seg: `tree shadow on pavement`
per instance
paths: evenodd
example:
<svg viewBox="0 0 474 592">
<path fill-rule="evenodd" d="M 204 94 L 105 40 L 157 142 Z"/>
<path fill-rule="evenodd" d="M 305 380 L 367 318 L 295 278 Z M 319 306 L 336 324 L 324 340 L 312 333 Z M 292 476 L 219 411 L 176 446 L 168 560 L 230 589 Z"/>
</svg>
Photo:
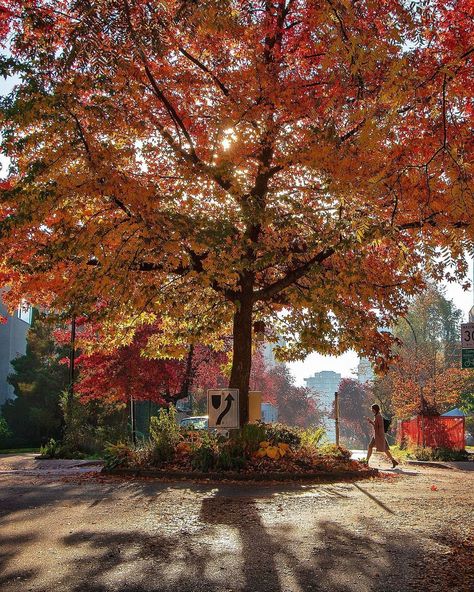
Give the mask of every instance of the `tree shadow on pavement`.
<svg viewBox="0 0 474 592">
<path fill-rule="evenodd" d="M 454 580 L 438 567 L 444 565 L 441 552 L 435 549 L 426 549 L 415 534 L 386 525 L 383 510 L 376 520 L 363 515 L 354 522 L 344 524 L 344 507 L 353 502 L 336 489 L 320 502 L 311 498 L 306 503 L 306 513 L 299 517 L 297 500 L 288 506 L 285 496 L 269 500 L 273 491 L 254 497 L 250 489 L 240 496 L 241 489 L 228 486 L 202 486 L 185 509 L 177 507 L 162 519 L 157 505 L 145 511 L 145 506 L 137 505 L 135 517 L 107 522 L 109 513 L 114 511 L 113 498 L 102 511 L 103 527 L 98 528 L 77 524 L 76 531 L 61 537 L 56 543 L 61 565 L 49 565 L 47 586 L 38 570 L 30 569 L 26 562 L 23 570 L 11 570 L 0 582 L 2 592 L 51 592 L 251 592 L 404 592 L 425 591 L 429 578 L 435 578 L 435 590 L 467 591 L 472 581 L 466 566 L 470 548 L 453 539 L 447 542 L 454 549 L 457 545 L 464 550 L 464 564 L 456 563 L 459 572 Z M 29 540 L 6 536 L 0 538 L 3 559 L 2 570 Z M 147 505 L 157 491 L 172 493 L 179 487 L 143 484 L 143 493 Z M 340 507 L 340 514 L 325 515 L 331 504 Z M 102 504 L 88 503 L 87 511 L 98 511 Z M 18 515 L 16 528 L 27 526 Z M 131 501 L 138 500 L 137 490 L 133 489 Z M 193 486 L 182 487 L 193 494 Z M 50 504 L 41 510 L 54 511 Z M 189 511 L 189 520 L 180 520 Z M 58 506 L 65 498 L 58 497 Z M 32 538 L 41 534 L 32 532 Z"/>
<path fill-rule="evenodd" d="M 6 568 L 10 560 L 18 553 L 18 549 L 24 545 L 31 542 L 31 537 L 27 535 L 5 536 L 0 534 L 0 590 L 3 590 L 4 584 L 8 581 L 13 581 L 19 584 L 34 579 L 37 574 L 37 570 L 31 569 L 18 569 L 11 571 L 6 576 Z"/>
</svg>

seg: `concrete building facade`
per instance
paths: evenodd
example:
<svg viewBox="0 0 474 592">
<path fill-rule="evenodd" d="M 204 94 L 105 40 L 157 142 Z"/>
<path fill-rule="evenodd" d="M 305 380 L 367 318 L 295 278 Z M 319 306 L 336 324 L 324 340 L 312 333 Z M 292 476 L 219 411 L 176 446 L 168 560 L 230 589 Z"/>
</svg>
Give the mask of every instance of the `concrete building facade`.
<svg viewBox="0 0 474 592">
<path fill-rule="evenodd" d="M 358 363 L 357 373 L 358 381 L 363 384 L 367 382 L 373 381 L 375 376 L 372 366 L 370 362 L 367 358 L 364 357 L 359 359 L 359 365 Z"/>
<path fill-rule="evenodd" d="M 17 357 L 26 354 L 26 340 L 29 329 L 31 325 L 32 315 L 32 308 L 20 307 L 13 315 L 9 315 L 1 300 L 1 292 L 0 294 L 0 316 L 4 317 L 8 320 L 5 324 L 0 324 L 0 406 L 4 404 L 7 400 L 14 397 L 13 387 L 7 381 L 8 375 L 12 373 L 13 369 L 10 362 Z"/>
<path fill-rule="evenodd" d="M 281 347 L 285 346 L 285 341 L 283 338 L 279 338 L 277 343 L 272 343 L 268 342 L 264 343 L 262 350 L 264 361 L 267 368 L 273 368 L 277 366 L 282 363 L 276 360 L 274 351 L 277 346 Z"/>
<path fill-rule="evenodd" d="M 305 379 L 306 385 L 314 394 L 315 399 L 317 400 L 319 405 L 326 415 L 325 426 L 329 440 L 335 442 L 335 428 L 334 421 L 331 417 L 333 409 L 334 393 L 338 390 L 342 375 L 333 371 L 322 371 L 316 373 L 310 377 Z"/>
</svg>

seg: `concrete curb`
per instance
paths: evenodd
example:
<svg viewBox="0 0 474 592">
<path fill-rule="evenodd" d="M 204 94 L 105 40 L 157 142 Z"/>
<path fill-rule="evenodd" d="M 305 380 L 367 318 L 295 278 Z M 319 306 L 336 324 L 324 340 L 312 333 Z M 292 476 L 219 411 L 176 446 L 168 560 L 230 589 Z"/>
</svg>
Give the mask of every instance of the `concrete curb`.
<svg viewBox="0 0 474 592">
<path fill-rule="evenodd" d="M 449 466 L 441 462 L 431 461 L 406 460 L 404 462 L 409 465 L 426 466 L 430 467 L 446 469 L 450 470 L 454 470 L 454 467 Z"/>
<path fill-rule="evenodd" d="M 408 459 L 404 461 L 406 464 L 439 468 L 450 470 L 466 470 L 461 466 L 455 466 L 458 462 L 463 465 L 473 461 L 430 461 L 408 460 Z M 473 465 L 474 468 L 474 462 Z"/>
<path fill-rule="evenodd" d="M 234 481 L 251 482 L 256 481 L 260 482 L 271 481 L 338 481 L 346 479 L 364 479 L 376 476 L 380 473 L 378 469 L 371 469 L 367 471 L 343 471 L 337 472 L 323 471 L 308 473 L 300 473 L 278 472 L 249 474 L 234 472 L 228 472 L 224 473 L 212 472 L 207 473 L 201 472 L 165 471 L 151 469 L 119 468 L 108 470 L 104 468 L 102 472 L 106 474 L 111 475 L 160 478 L 170 480 L 195 480 Z"/>
<path fill-rule="evenodd" d="M 92 460 L 84 459 L 74 459 L 54 458 L 40 456 L 34 456 L 34 460 L 47 461 L 67 461 L 75 463 L 70 465 L 71 467 L 90 466 L 103 465 L 105 460 L 101 459 Z"/>
</svg>

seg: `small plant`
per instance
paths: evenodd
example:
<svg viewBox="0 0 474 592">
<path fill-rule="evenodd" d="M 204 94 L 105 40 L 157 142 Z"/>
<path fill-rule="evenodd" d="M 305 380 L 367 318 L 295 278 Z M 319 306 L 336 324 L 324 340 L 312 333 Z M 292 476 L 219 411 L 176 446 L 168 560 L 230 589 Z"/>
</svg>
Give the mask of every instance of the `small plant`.
<svg viewBox="0 0 474 592">
<path fill-rule="evenodd" d="M 240 470 L 245 466 L 247 459 L 245 454 L 246 450 L 241 440 L 230 440 L 220 445 L 216 459 L 216 468 L 222 470 Z"/>
<path fill-rule="evenodd" d="M 240 439 L 245 449 L 248 454 L 252 454 L 258 450 L 261 442 L 267 439 L 267 428 L 264 424 L 260 423 L 253 424 L 245 424 L 242 428 L 240 432 Z"/>
<path fill-rule="evenodd" d="M 208 435 L 203 437 L 199 446 L 194 446 L 191 455 L 191 464 L 192 468 L 202 472 L 207 472 L 213 468 L 214 468 L 218 454 L 217 441 L 210 435 Z"/>
<path fill-rule="evenodd" d="M 301 440 L 300 432 L 298 428 L 287 426 L 283 424 L 273 424 L 266 427 L 266 440 L 267 440 L 274 444 L 283 443 L 288 444 L 292 448 L 296 448 L 300 446 Z"/>
<path fill-rule="evenodd" d="M 300 435 L 302 447 L 315 448 L 319 447 L 321 443 L 325 440 L 326 436 L 326 430 L 322 427 L 311 427 L 301 431 Z"/>
<path fill-rule="evenodd" d="M 334 458 L 340 460 L 350 460 L 352 455 L 350 450 L 342 446 L 338 446 L 332 443 L 327 443 L 321 446 L 319 450 L 321 455 Z"/>
<path fill-rule="evenodd" d="M 150 422 L 150 440 L 153 444 L 152 452 L 150 456 L 150 461 L 153 466 L 159 465 L 172 459 L 174 455 L 176 447 L 181 439 L 180 429 L 176 419 L 176 410 L 174 406 L 170 405 L 169 409 L 160 409 L 158 416 L 151 417 Z"/>
<path fill-rule="evenodd" d="M 290 448 L 288 443 L 281 442 L 273 445 L 268 441 L 264 441 L 260 443 L 260 446 L 256 454 L 256 458 L 262 458 L 267 457 L 273 460 L 278 460 L 284 456 L 288 453 Z"/>
<path fill-rule="evenodd" d="M 132 450 L 128 444 L 121 442 L 115 444 L 108 443 L 104 450 L 104 464 L 106 469 L 113 469 L 120 466 L 128 466 L 133 464 L 134 454 Z"/>
<path fill-rule="evenodd" d="M 163 435 L 172 445 L 176 445 L 180 439 L 180 428 L 177 421 L 175 406 L 170 405 L 168 409 L 160 408 L 158 416 L 154 416 L 150 418 L 150 436 L 151 440 L 159 440 Z"/>
<path fill-rule="evenodd" d="M 57 441 L 52 437 L 46 444 L 40 447 L 40 456 L 47 458 L 59 458 L 61 451 L 61 443 Z"/>
</svg>

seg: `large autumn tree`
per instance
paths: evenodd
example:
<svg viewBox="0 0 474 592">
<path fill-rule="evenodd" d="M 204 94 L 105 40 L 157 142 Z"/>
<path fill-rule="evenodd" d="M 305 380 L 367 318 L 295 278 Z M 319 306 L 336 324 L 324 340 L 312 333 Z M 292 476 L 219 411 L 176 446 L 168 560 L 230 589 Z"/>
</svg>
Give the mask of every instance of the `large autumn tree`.
<svg viewBox="0 0 474 592">
<path fill-rule="evenodd" d="M 246 421 L 253 320 L 263 320 L 287 339 L 287 356 L 302 356 L 313 350 L 337 353 L 352 347 L 381 365 L 388 356 L 392 338 L 377 327 L 390 325 L 406 306 L 406 297 L 422 287 L 421 266 L 438 278 L 448 262 L 460 278 L 464 273 L 463 247 L 472 245 L 472 163 L 473 23 L 470 0 L 413 2 L 398 0 L 220 0 L 152 2 L 137 0 L 3 0 L 1 30 L 10 55 L 2 61 L 1 73 L 20 75 L 21 82 L 1 105 L 5 152 L 13 161 L 11 173 L 3 188 L 0 209 L 0 283 L 11 284 L 10 302 L 24 298 L 60 310 L 88 312 L 106 295 L 110 335 L 130 343 L 135 327 L 160 315 L 170 332 L 156 347 L 156 353 L 184 353 L 190 341 L 209 342 L 227 326 L 233 335 L 233 362 L 229 385 L 240 389 L 241 421 Z"/>
</svg>

